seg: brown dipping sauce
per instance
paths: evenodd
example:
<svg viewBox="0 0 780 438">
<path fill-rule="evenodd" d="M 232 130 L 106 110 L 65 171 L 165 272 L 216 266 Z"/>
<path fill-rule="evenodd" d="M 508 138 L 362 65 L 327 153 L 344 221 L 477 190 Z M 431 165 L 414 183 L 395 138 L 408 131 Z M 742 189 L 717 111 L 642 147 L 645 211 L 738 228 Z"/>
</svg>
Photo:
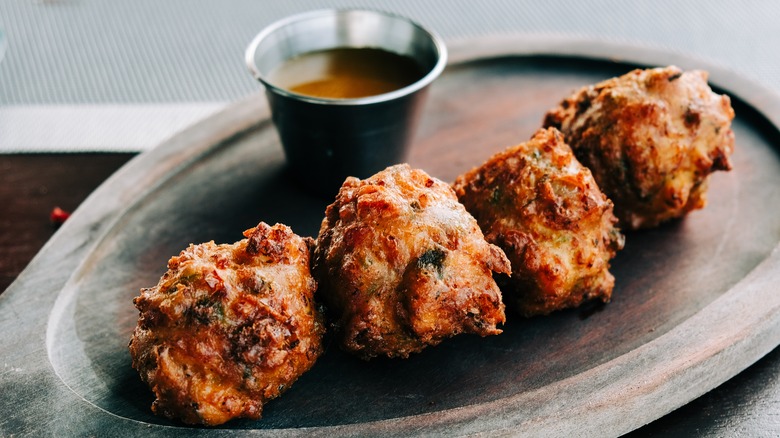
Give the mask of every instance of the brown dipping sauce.
<svg viewBox="0 0 780 438">
<path fill-rule="evenodd" d="M 336 48 L 307 53 L 286 61 L 269 75 L 270 82 L 295 93 L 315 97 L 341 99 L 359 98 L 386 93 L 405 87 L 422 78 L 424 73 L 416 61 L 412 58 L 375 48 Z"/>
</svg>

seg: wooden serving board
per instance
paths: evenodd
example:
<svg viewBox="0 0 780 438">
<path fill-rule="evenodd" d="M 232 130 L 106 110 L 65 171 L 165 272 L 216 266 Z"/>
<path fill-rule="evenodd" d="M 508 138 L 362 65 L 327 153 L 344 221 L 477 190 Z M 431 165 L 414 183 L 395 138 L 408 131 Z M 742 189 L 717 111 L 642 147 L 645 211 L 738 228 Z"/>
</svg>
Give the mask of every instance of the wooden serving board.
<svg viewBox="0 0 780 438">
<path fill-rule="evenodd" d="M 0 299 L 0 395 L 0 434 L 106 435 L 231 435 L 235 429 L 249 429 L 256 435 L 451 435 L 484 432 L 530 436 L 620 435 L 660 417 L 729 379 L 780 344 L 780 251 L 780 158 L 778 154 L 780 99 L 752 83 L 707 63 L 665 52 L 594 42 L 509 37 L 462 41 L 451 45 L 451 65 L 432 87 L 409 162 L 448 182 L 503 148 L 527 140 L 540 125 L 544 112 L 578 87 L 624 73 L 638 65 L 669 65 L 710 70 L 713 84 L 732 96 L 736 110 L 734 171 L 712 176 L 708 208 L 658 229 L 628 233 L 626 247 L 612 263 L 617 282 L 612 302 L 525 320 L 510 313 L 502 335 L 486 338 L 462 335 L 405 360 L 356 360 L 329 342 L 325 355 L 280 398 L 269 403 L 260 421 L 237 421 L 212 429 L 192 428 L 151 415 L 152 396 L 131 367 L 127 345 L 138 315 L 131 302 L 141 287 L 155 285 L 168 259 L 192 242 L 236 242 L 244 230 L 262 221 L 287 223 L 299 234 L 315 236 L 329 200 L 307 195 L 288 182 L 281 150 L 262 95 L 251 96 L 129 162 L 86 200 Z"/>
</svg>

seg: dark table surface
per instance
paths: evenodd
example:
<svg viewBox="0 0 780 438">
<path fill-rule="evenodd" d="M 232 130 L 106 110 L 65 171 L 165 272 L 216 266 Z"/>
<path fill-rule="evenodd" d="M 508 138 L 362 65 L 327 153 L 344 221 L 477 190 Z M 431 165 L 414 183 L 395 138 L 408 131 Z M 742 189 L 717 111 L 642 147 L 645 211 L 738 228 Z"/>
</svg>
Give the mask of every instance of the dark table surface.
<svg viewBox="0 0 780 438">
<path fill-rule="evenodd" d="M 78 154 L 0 154 L 0 220 L 0 290 L 4 291 L 56 231 L 57 225 L 51 221 L 50 213 L 56 206 L 71 213 L 103 181 L 136 154 L 130 153 L 82 153 Z M 664 417 L 629 434 L 636 437 L 653 436 L 740 436 L 757 437 L 780 436 L 780 347 L 738 375 L 712 391 Z"/>
</svg>

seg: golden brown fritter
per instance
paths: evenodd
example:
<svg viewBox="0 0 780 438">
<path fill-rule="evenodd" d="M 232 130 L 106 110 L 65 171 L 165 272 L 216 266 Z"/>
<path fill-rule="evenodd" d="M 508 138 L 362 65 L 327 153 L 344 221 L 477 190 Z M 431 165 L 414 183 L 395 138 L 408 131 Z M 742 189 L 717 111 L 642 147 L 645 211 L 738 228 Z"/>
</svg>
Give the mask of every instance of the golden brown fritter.
<svg viewBox="0 0 780 438">
<path fill-rule="evenodd" d="M 610 300 L 615 278 L 609 273 L 609 262 L 623 246 L 624 238 L 615 226 L 612 204 L 599 189 L 590 172 L 578 162 L 558 130 L 551 128 L 539 130 L 529 141 L 507 149 L 495 155 L 482 165 L 458 177 L 454 185 L 458 198 L 477 220 L 488 241 L 501 247 L 510 259 L 513 270 L 508 281 L 501 281 L 506 303 L 524 316 L 541 315 L 560 309 L 578 306 L 586 300 L 599 299 L 606 303 Z"/>
<path fill-rule="evenodd" d="M 475 333 L 483 336 L 501 333 L 496 325 L 505 321 L 504 308 L 499 290 L 492 277 L 493 272 L 509 273 L 510 264 L 501 250 L 485 241 L 476 222 L 458 202 L 451 186 L 405 164 L 390 167 L 365 180 L 350 177 L 343 184 L 334 203 L 328 207 L 319 233 L 314 260 L 314 272 L 321 285 L 319 292 L 337 321 L 338 334 L 343 348 L 365 359 L 380 355 L 404 357 L 459 333 Z"/>
<path fill-rule="evenodd" d="M 244 232 L 245 239 L 231 245 L 217 245 L 212 242 L 191 246 L 168 261 L 168 270 L 155 287 L 143 289 L 134 302 L 141 313 L 129 347 L 134 367 L 156 395 L 152 408 L 155 413 L 191 424 L 216 425 L 235 418 L 259 419 L 264 404 L 288 388 L 299 376 L 310 368 L 322 351 L 323 321 L 312 300 L 316 284 L 310 273 L 310 239 L 306 240 L 296 235 L 286 226 L 261 224 Z"/>
<path fill-rule="evenodd" d="M 729 96 L 714 94 L 707 84 L 708 73 L 701 71 L 682 72 L 678 67 L 638 70 L 579 90 L 546 115 L 544 124 L 561 130 L 580 161 L 591 170 L 600 187 L 615 204 L 615 212 L 624 228 L 634 229 L 652 227 L 670 219 L 682 217 L 690 211 L 705 207 L 708 176 L 715 170 L 731 170 L 730 156 L 734 146 L 734 134 L 730 127 L 734 115 Z"/>
</svg>

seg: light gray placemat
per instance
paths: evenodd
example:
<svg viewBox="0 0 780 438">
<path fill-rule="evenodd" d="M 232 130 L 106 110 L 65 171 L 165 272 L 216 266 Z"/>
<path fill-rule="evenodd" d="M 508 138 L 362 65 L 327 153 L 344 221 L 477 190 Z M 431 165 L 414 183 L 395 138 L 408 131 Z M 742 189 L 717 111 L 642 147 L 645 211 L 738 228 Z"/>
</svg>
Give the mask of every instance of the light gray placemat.
<svg viewBox="0 0 780 438">
<path fill-rule="evenodd" d="M 295 1 L 253 0 L 206 1 L 202 0 L 1 0 L 0 23 L 8 37 L 8 51 L 0 66 L 0 151 L 53 150 L 141 150 L 154 146 L 166 137 L 235 100 L 260 89 L 243 66 L 243 51 L 250 40 L 264 26 L 289 14 L 326 7 L 367 7 L 398 12 L 431 27 L 448 39 L 506 33 L 578 37 L 637 44 L 690 54 L 728 67 L 780 93 L 780 2 L 770 0 L 737 2 L 721 1 L 627 1 L 623 0 L 569 1 L 450 0 L 354 1 L 299 0 Z"/>
</svg>

